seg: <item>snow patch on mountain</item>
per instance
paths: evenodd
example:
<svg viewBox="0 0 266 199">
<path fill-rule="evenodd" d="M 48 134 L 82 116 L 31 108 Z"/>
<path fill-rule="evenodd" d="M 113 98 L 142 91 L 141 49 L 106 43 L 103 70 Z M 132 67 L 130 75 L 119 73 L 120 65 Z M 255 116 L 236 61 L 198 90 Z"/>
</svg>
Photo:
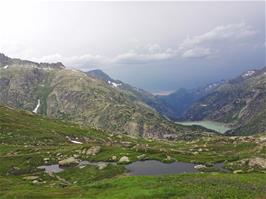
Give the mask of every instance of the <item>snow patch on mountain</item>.
<svg viewBox="0 0 266 199">
<path fill-rule="evenodd" d="M 209 106 L 206 104 L 200 104 L 200 106 L 205 107 Z"/>
<path fill-rule="evenodd" d="M 33 113 L 37 113 L 40 106 L 40 99 L 38 99 L 38 101 L 37 105 L 33 111 Z"/>
<path fill-rule="evenodd" d="M 72 143 L 77 144 L 81 144 L 83 143 L 78 141 L 72 140 L 69 141 Z"/>
<path fill-rule="evenodd" d="M 218 84 L 214 83 L 207 86 L 209 87 L 207 88 L 212 89 L 213 87 L 217 87 Z"/>
<path fill-rule="evenodd" d="M 50 71 L 54 69 L 50 67 L 45 67 L 47 68 L 41 68 L 46 71 Z"/>
<path fill-rule="evenodd" d="M 114 87 L 118 87 L 122 85 L 121 83 L 117 83 L 110 81 L 108 81 L 108 84 L 112 85 Z"/>
<path fill-rule="evenodd" d="M 248 77 L 253 75 L 254 73 L 255 75 L 255 71 L 253 70 L 249 70 L 251 71 L 248 71 L 241 76 L 244 77 Z"/>
</svg>

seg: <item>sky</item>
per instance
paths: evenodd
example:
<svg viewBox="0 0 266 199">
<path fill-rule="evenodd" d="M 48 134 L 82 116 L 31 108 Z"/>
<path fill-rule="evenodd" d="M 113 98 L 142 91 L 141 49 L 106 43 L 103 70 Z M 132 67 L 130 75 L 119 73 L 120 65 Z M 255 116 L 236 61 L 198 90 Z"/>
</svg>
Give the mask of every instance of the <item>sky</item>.
<svg viewBox="0 0 266 199">
<path fill-rule="evenodd" d="M 5 1 L 0 1 L 0 51 L 8 56 L 42 62 L 62 62 L 68 67 L 86 71 L 94 69 L 101 69 L 114 78 L 154 93 L 167 93 L 182 88 L 193 88 L 224 79 L 232 78 L 248 70 L 265 66 L 265 1 L 256 2 L 250 1 L 237 2 L 225 1 L 215 2 L 207 1 L 189 2 L 185 1 L 169 2 L 125 2 L 49 1 Z"/>
</svg>

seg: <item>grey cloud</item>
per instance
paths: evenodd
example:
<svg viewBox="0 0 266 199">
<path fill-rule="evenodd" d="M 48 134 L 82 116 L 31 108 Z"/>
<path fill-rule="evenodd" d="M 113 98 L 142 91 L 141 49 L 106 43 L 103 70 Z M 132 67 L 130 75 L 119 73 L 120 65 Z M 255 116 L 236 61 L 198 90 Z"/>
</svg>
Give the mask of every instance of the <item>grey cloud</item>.
<svg viewBox="0 0 266 199">
<path fill-rule="evenodd" d="M 215 81 L 221 78 L 228 78 L 238 74 L 248 69 L 265 65 L 265 9 L 265 2 L 211 2 L 207 1 L 195 2 L 165 2 L 161 1 L 153 2 L 79 2 L 43 1 L 39 3 L 30 2 L 12 3 L 8 1 L 1 2 L 0 22 L 1 26 L 0 37 L 0 51 L 11 57 L 33 60 L 39 62 L 54 62 L 61 61 L 68 67 L 84 70 L 95 68 L 103 69 L 115 78 L 120 79 L 133 85 L 150 90 L 173 90 L 180 87 L 198 86 L 204 82 Z"/>
<path fill-rule="evenodd" d="M 241 23 L 235 24 L 231 24 L 219 26 L 216 27 L 210 31 L 203 34 L 192 37 L 189 37 L 183 41 L 179 47 L 180 52 L 182 53 L 182 57 L 187 58 L 191 58 L 210 57 L 210 56 L 214 57 L 218 50 L 219 49 L 211 49 L 216 47 L 214 46 L 218 44 L 221 42 L 225 43 L 226 42 L 242 42 L 240 41 L 247 38 L 257 34 L 257 31 L 255 30 L 250 26 L 243 22 Z"/>
<path fill-rule="evenodd" d="M 182 57 L 185 58 L 203 58 L 213 56 L 216 51 L 209 49 L 211 48 L 206 48 L 196 47 L 195 48 L 189 49 L 183 52 Z"/>
<path fill-rule="evenodd" d="M 38 58 L 30 58 L 33 60 L 40 62 L 54 62 L 61 61 L 66 65 L 72 67 L 77 67 L 81 69 L 87 69 L 91 67 L 95 67 L 99 66 L 103 67 L 112 64 L 143 64 L 161 61 L 171 59 L 177 56 L 177 51 L 170 48 L 164 50 L 157 44 L 148 44 L 143 47 L 139 47 L 139 48 L 128 51 L 129 52 L 119 54 L 113 57 L 103 56 L 105 55 L 100 55 L 86 54 L 78 56 L 69 56 L 71 57 L 64 56 L 58 53 L 45 56 Z"/>
<path fill-rule="evenodd" d="M 113 63 L 124 64 L 142 64 L 171 59 L 175 57 L 176 57 L 176 51 L 170 48 L 163 50 L 161 48 L 158 44 L 153 44 L 155 45 L 150 45 L 147 52 L 139 52 L 133 51 L 126 53 L 121 54 L 116 56 L 112 61 Z"/>
<path fill-rule="evenodd" d="M 180 45 L 180 49 L 184 49 L 192 47 L 206 43 L 215 41 L 236 40 L 243 39 L 254 35 L 258 32 L 255 30 L 250 26 L 243 22 L 242 23 L 236 24 L 230 24 L 222 26 L 218 26 L 213 29 L 210 31 L 203 34 L 192 37 L 191 38 L 189 37 Z"/>
<path fill-rule="evenodd" d="M 177 51 L 171 48 L 163 49 L 162 48 L 159 44 L 155 43 L 153 44 L 149 44 L 136 47 L 138 48 L 133 49 L 128 52 L 119 54 L 115 57 L 112 59 L 112 63 L 121 64 L 143 64 L 161 61 L 171 59 L 177 56 Z"/>
<path fill-rule="evenodd" d="M 65 57 L 59 54 L 54 54 L 42 57 L 38 59 L 32 58 L 37 61 L 48 62 L 53 62 L 60 61 L 64 63 L 68 66 L 75 67 L 82 69 L 85 69 L 102 66 L 100 67 L 106 66 L 112 64 L 144 64 L 169 60 L 174 58 L 179 59 L 183 58 L 186 59 L 192 59 L 196 58 L 200 59 L 207 58 L 214 58 L 218 57 L 218 52 L 223 50 L 216 46 L 221 42 L 234 42 L 232 41 L 240 42 L 246 38 L 253 36 L 258 32 L 245 23 L 234 24 L 222 25 L 218 26 L 207 32 L 203 34 L 192 37 L 187 38 L 178 46 L 174 49 L 170 48 L 164 49 L 157 43 L 144 45 L 136 47 L 136 48 L 124 53 L 118 54 L 116 56 L 110 57 L 102 55 L 84 54 L 85 55 Z"/>
</svg>

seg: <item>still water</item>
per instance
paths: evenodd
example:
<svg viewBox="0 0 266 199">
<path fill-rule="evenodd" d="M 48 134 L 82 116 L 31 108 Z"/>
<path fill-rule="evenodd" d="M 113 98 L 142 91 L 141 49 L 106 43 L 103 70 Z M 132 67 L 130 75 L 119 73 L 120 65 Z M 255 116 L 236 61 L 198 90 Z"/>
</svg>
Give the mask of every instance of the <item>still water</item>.
<svg viewBox="0 0 266 199">
<path fill-rule="evenodd" d="M 209 129 L 217 131 L 217 132 L 222 133 L 222 134 L 231 129 L 228 124 L 217 122 L 211 121 L 207 121 L 207 120 L 205 121 L 195 121 L 181 122 L 177 122 L 177 124 L 181 124 L 187 126 L 197 125 L 202 126 Z"/>
</svg>

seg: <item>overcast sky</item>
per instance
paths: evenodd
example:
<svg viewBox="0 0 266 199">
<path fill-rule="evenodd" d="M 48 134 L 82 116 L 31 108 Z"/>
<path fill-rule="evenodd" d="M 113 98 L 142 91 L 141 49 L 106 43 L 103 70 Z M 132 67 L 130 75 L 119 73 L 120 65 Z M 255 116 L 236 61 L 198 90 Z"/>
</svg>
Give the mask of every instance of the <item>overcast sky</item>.
<svg viewBox="0 0 266 199">
<path fill-rule="evenodd" d="M 42 62 L 63 62 L 66 66 L 86 71 L 97 68 L 102 69 L 113 77 L 153 92 L 162 92 L 175 90 L 182 87 L 191 88 L 203 85 L 210 82 L 231 78 L 248 69 L 255 68 L 262 68 L 265 64 L 265 2 L 146 2 L 45 2 L 25 3 L 0 1 L 0 51 L 11 57 L 15 57 Z"/>
</svg>

